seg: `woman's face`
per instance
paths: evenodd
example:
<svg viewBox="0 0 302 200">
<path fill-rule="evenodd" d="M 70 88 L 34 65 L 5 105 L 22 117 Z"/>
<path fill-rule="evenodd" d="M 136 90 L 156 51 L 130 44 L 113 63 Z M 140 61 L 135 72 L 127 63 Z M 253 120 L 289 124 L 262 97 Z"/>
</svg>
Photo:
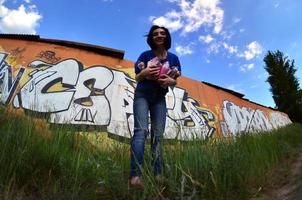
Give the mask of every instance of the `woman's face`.
<svg viewBox="0 0 302 200">
<path fill-rule="evenodd" d="M 152 36 L 153 40 L 157 47 L 158 46 L 163 46 L 165 41 L 166 35 L 166 34 L 165 30 L 161 28 L 158 28 L 154 30 L 152 34 Z"/>
</svg>

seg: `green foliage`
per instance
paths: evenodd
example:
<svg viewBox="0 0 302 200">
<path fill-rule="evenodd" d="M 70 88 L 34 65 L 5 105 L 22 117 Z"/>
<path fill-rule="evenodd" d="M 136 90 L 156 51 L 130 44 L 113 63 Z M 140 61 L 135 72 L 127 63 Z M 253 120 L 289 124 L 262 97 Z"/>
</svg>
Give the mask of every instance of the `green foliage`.
<svg viewBox="0 0 302 200">
<path fill-rule="evenodd" d="M 207 141 L 171 142 L 164 144 L 164 157 L 165 164 L 163 176 L 167 178 L 164 184 L 158 184 L 154 179 L 151 168 L 150 145 L 146 145 L 145 161 L 143 177 L 146 186 L 144 190 L 129 190 L 127 184 L 129 176 L 129 144 L 117 142 L 108 138 L 99 137 L 98 142 L 92 142 L 87 140 L 90 134 L 98 135 L 98 133 L 81 134 L 75 130 L 62 126 L 51 129 L 51 137 L 47 137 L 36 129 L 36 124 L 29 118 L 17 116 L 10 116 L 4 111 L 0 109 L 0 148 L 0 199 L 148 199 L 152 197 L 161 198 L 166 197 L 170 199 L 204 199 L 213 200 L 236 199 L 247 199 L 256 194 L 258 189 L 263 186 L 269 177 L 266 176 L 267 171 L 279 164 L 281 158 L 292 155 L 302 145 L 302 125 L 294 124 L 268 133 L 258 134 L 247 134 L 240 137 L 220 139 L 211 139 Z"/>
<path fill-rule="evenodd" d="M 166 164 L 172 168 L 168 173 L 167 177 L 174 177 L 169 185 L 176 192 L 171 196 L 182 196 L 191 197 L 195 191 L 194 195 L 198 199 L 248 199 L 258 191 L 254 190 L 262 187 L 264 183 L 270 178 L 265 175 L 269 170 L 279 164 L 281 158 L 292 155 L 301 144 L 302 139 L 301 124 L 295 124 L 275 131 L 259 134 L 247 134 L 234 138 L 214 140 L 205 142 L 195 142 L 184 144 L 178 144 L 178 151 L 170 151 L 168 146 L 166 150 Z M 183 191 L 181 188 L 185 188 Z"/>
<path fill-rule="evenodd" d="M 98 168 L 100 163 L 105 158 L 88 149 L 88 142 L 84 139 L 79 142 L 75 136 L 75 132 L 71 130 L 65 130 L 62 126 L 53 130 L 51 139 L 42 134 L 37 132 L 35 128 L 36 124 L 31 119 L 19 116 L 12 116 L 0 109 L 0 119 L 1 123 L 0 132 L 0 144 L 1 148 L 0 155 L 0 188 L 4 188 L 0 192 L 6 199 L 97 199 L 99 189 L 98 180 L 101 172 Z"/>
<path fill-rule="evenodd" d="M 302 92 L 299 86 L 299 82 L 295 76 L 296 69 L 294 64 L 294 60 L 290 61 L 283 53 L 278 50 L 275 52 L 268 51 L 264 59 L 265 64 L 266 64 L 265 68 L 269 75 L 267 81 L 271 86 L 270 92 L 271 91 L 275 102 L 278 109 L 288 114 L 291 119 L 296 122 L 302 122 Z"/>
</svg>

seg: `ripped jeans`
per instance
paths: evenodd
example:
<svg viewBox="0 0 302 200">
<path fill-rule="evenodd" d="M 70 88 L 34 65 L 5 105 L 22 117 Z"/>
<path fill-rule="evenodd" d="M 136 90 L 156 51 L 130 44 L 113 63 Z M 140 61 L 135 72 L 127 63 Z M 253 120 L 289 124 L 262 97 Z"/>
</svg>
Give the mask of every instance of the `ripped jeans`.
<svg viewBox="0 0 302 200">
<path fill-rule="evenodd" d="M 145 141 L 149 133 L 149 127 L 148 123 L 149 115 L 150 110 L 151 126 L 151 141 L 152 163 L 153 171 L 154 175 L 158 175 L 162 172 L 163 162 L 162 153 L 163 149 L 162 145 L 160 141 L 163 135 L 165 129 L 166 117 L 167 108 L 166 107 L 165 95 L 160 93 L 156 91 L 149 90 L 145 92 L 140 91 L 136 91 L 134 97 L 133 109 L 134 113 L 134 133 L 131 142 L 131 167 L 130 176 L 142 176 L 142 170 L 144 157 L 144 153 Z"/>
</svg>

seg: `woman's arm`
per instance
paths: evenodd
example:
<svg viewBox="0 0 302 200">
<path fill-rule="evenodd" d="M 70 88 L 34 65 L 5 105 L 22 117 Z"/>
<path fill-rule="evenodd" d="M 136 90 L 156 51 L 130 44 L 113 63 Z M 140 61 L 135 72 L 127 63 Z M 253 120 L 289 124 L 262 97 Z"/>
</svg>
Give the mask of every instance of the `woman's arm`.
<svg viewBox="0 0 302 200">
<path fill-rule="evenodd" d="M 158 78 L 160 69 L 159 68 L 158 66 L 154 64 L 154 65 L 152 64 L 150 65 L 149 65 L 145 68 L 143 68 L 137 75 L 136 73 L 135 80 L 138 82 L 145 80 L 143 79 L 156 80 Z"/>
<path fill-rule="evenodd" d="M 169 75 L 165 74 L 161 76 L 158 80 L 158 82 L 159 82 L 161 86 L 166 87 L 170 86 L 174 87 L 177 83 L 176 79 L 171 78 Z"/>
<path fill-rule="evenodd" d="M 135 75 L 135 79 L 138 83 L 139 82 L 143 81 L 146 77 L 146 73 L 145 70 L 147 69 L 145 69 L 141 70 L 138 74 Z"/>
</svg>

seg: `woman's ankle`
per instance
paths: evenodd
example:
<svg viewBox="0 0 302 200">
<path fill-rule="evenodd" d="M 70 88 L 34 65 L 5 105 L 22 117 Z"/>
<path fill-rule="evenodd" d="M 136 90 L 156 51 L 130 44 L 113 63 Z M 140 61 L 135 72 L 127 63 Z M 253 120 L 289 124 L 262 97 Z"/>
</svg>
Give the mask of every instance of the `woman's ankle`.
<svg viewBox="0 0 302 200">
<path fill-rule="evenodd" d="M 130 182 L 134 184 L 138 182 L 142 182 L 142 178 L 139 176 L 133 176 L 130 178 Z"/>
<path fill-rule="evenodd" d="M 131 186 L 142 188 L 144 187 L 144 184 L 142 178 L 139 176 L 134 176 L 130 178 L 130 182 L 129 180 Z"/>
</svg>

